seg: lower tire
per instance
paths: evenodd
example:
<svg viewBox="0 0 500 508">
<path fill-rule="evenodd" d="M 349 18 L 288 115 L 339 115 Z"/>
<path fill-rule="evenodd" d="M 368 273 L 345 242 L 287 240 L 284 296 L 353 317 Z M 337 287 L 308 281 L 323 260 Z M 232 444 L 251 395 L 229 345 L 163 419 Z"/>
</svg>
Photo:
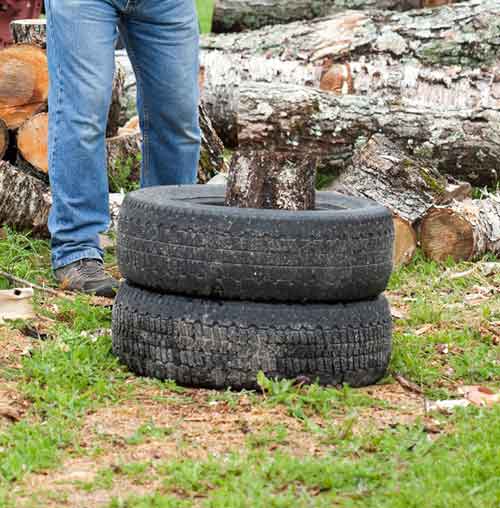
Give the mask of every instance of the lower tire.
<svg viewBox="0 0 500 508">
<path fill-rule="evenodd" d="M 126 281 L 119 290 L 113 310 L 113 352 L 136 374 L 163 379 L 172 379 L 182 385 L 211 388 L 253 389 L 257 387 L 256 375 L 261 370 L 269 378 L 293 378 L 305 376 L 322 384 L 334 385 L 345 383 L 355 387 L 373 384 L 384 376 L 390 359 L 391 347 L 391 315 L 387 299 L 382 295 L 375 299 L 343 304 L 278 304 L 204 299 L 157 293 L 133 286 Z"/>
</svg>

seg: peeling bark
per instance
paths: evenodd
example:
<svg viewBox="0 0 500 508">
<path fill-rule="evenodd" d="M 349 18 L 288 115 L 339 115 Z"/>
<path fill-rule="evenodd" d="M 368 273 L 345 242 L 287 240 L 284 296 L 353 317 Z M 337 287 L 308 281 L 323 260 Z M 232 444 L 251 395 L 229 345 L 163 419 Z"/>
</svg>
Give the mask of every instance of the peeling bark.
<svg viewBox="0 0 500 508">
<path fill-rule="evenodd" d="M 470 109 L 442 111 L 438 108 L 425 105 L 408 106 L 396 100 L 358 96 L 337 96 L 309 88 L 291 85 L 276 84 L 271 87 L 261 83 L 246 83 L 241 85 L 239 112 L 237 119 L 239 143 L 241 147 L 259 146 L 286 151 L 298 147 L 303 151 L 318 156 L 323 170 L 338 173 L 349 164 L 356 142 L 369 138 L 376 133 L 382 133 L 402 147 L 408 148 L 410 155 L 429 161 L 442 173 L 479 185 L 494 185 L 498 180 L 500 153 L 500 109 L 481 107 Z"/>
<path fill-rule="evenodd" d="M 9 145 L 9 133 L 6 125 L 0 117 L 0 160 L 2 159 L 6 152 Z"/>
<path fill-rule="evenodd" d="M 457 261 L 478 259 L 487 253 L 500 254 L 500 195 L 490 195 L 487 199 L 477 200 L 467 200 L 463 202 L 455 202 L 451 205 L 431 208 L 422 221 L 421 232 L 421 244 L 425 255 L 432 260 L 443 261 L 450 257 Z"/>
<path fill-rule="evenodd" d="M 306 153 L 296 152 L 279 152 L 263 150 L 251 150 L 243 153 L 239 152 L 233 156 L 227 182 L 225 205 L 243 208 L 259 208 L 293 210 L 304 210 L 315 209 L 315 189 L 316 161 Z"/>
<path fill-rule="evenodd" d="M 236 32 L 249 29 L 256 29 L 268 25 L 278 24 L 330 15 L 337 12 L 351 9 L 358 10 L 371 9 L 404 10 L 437 6 L 452 3 L 448 0 L 290 0 L 286 1 L 280 0 L 216 0 L 215 5 L 212 26 L 213 33 Z"/>
</svg>

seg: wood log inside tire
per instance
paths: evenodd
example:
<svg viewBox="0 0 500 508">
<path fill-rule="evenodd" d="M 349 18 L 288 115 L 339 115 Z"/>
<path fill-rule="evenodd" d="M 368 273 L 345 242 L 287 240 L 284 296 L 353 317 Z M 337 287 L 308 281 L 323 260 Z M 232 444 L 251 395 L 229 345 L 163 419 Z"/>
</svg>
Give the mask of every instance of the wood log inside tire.
<svg viewBox="0 0 500 508">
<path fill-rule="evenodd" d="M 294 85 L 253 83 L 243 83 L 240 88 L 240 102 L 237 120 L 239 145 L 244 148 L 259 146 L 267 149 L 284 150 L 296 147 L 319 157 L 321 169 L 337 174 L 350 163 L 356 142 L 377 133 L 382 133 L 402 146 L 409 147 L 409 153 L 431 163 L 441 172 L 466 181 L 494 186 L 498 180 L 498 161 L 500 157 L 500 132 L 497 127 L 500 121 L 500 108 L 478 108 L 471 110 L 451 110 L 446 113 L 427 106 L 406 106 L 397 100 L 356 96 L 337 96 L 309 88 Z"/>
<path fill-rule="evenodd" d="M 281 0 L 268 0 L 264 2 L 260 0 L 216 0 L 214 10 L 212 24 L 212 32 L 216 33 L 233 32 L 259 28 L 268 25 L 288 23 L 298 20 L 310 19 L 352 9 L 404 10 L 438 6 L 451 3 L 449 0 L 323 0 L 319 2 L 315 0 L 290 0 L 285 2 Z"/>
<path fill-rule="evenodd" d="M 9 145 L 9 132 L 5 123 L 0 118 L 0 160 L 2 159 L 6 152 Z"/>
<path fill-rule="evenodd" d="M 46 108 L 49 88 L 49 81 L 46 55 L 44 51 L 37 46 L 23 45 L 14 45 L 0 51 L 0 117 L 5 123 L 9 129 L 16 129 L 30 117 Z"/>
<path fill-rule="evenodd" d="M 464 198 L 471 194 L 471 185 L 465 182 L 457 182 L 442 175 L 429 163 L 410 156 L 405 150 L 382 135 L 376 133 L 367 143 L 355 149 L 351 163 L 347 168 L 327 189 L 347 194 L 371 199 L 389 208 L 394 215 L 396 237 L 395 241 L 394 260 L 395 266 L 408 263 L 412 258 L 417 246 L 417 236 L 414 229 L 415 224 L 424 216 L 428 209 L 437 204 L 449 203 L 458 197 Z"/>
<path fill-rule="evenodd" d="M 0 161 L 0 225 L 5 224 L 19 230 L 30 230 L 35 234 L 44 237 L 48 236 L 47 220 L 52 202 L 49 187 L 39 179 L 20 171 L 9 163 L 5 161 Z"/>
<path fill-rule="evenodd" d="M 421 243 L 424 254 L 430 259 L 438 261 L 444 261 L 450 257 L 456 261 L 469 260 L 475 260 L 487 253 L 500 254 L 500 195 L 491 195 L 485 199 L 478 199 L 455 202 L 450 205 L 431 208 L 423 219 L 421 226 Z"/>
<path fill-rule="evenodd" d="M 283 82 L 318 87 L 336 94 L 368 95 L 372 97 L 393 98 L 410 107 L 414 105 L 421 109 L 424 105 L 443 111 L 492 107 L 498 109 L 498 98 L 500 91 L 496 62 L 495 21 L 500 14 L 499 2 L 488 0 L 484 2 L 469 2 L 424 12 L 411 11 L 403 14 L 394 13 L 389 17 L 379 12 L 350 12 L 309 22 L 298 22 L 239 34 L 203 36 L 201 58 L 206 73 L 203 97 L 215 127 L 227 146 L 236 146 L 236 117 L 238 112 L 240 84 L 247 81 Z M 485 49 L 484 53 L 477 53 L 478 44 Z"/>
<path fill-rule="evenodd" d="M 41 19 L 21 19 L 13 20 L 10 25 L 13 41 L 17 44 L 28 44 L 38 46 L 44 50 L 46 47 L 46 19 L 39 18 Z"/>
<path fill-rule="evenodd" d="M 298 151 L 290 152 L 279 152 L 263 150 L 252 150 L 243 153 L 239 152 L 233 155 L 229 172 L 226 190 L 225 205 L 243 208 L 266 208 L 290 210 L 311 210 L 315 208 L 315 192 L 316 170 L 317 161 L 309 155 Z"/>
</svg>

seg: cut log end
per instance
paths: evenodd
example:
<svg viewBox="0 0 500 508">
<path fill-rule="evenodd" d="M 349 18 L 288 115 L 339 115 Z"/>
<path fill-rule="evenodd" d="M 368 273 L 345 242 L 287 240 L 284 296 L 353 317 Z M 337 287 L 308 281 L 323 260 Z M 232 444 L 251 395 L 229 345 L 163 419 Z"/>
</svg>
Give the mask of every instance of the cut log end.
<svg viewBox="0 0 500 508">
<path fill-rule="evenodd" d="M 17 140 L 18 149 L 23 159 L 30 164 L 37 170 L 46 174 L 48 173 L 48 153 L 47 149 L 48 143 L 48 117 L 47 113 L 41 113 L 28 120 L 19 128 Z"/>
<path fill-rule="evenodd" d="M 423 219 L 421 229 L 421 241 L 423 251 L 426 257 L 436 261 L 444 261 L 450 257 L 456 261 L 467 260 L 471 259 L 474 253 L 474 247 L 475 243 L 473 226 L 459 214 L 448 208 L 437 208 L 430 211 Z"/>
<path fill-rule="evenodd" d="M 395 238 L 393 252 L 393 263 L 395 268 L 397 268 L 408 264 L 413 258 L 415 254 L 417 246 L 417 238 L 416 233 L 410 222 L 397 216 L 393 216 L 395 231 Z"/>
</svg>

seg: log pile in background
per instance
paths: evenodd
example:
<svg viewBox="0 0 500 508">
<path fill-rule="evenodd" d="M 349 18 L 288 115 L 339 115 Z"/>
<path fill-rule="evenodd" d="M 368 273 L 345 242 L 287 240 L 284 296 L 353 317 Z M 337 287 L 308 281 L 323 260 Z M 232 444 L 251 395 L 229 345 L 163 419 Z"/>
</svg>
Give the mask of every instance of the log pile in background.
<svg viewBox="0 0 500 508">
<path fill-rule="evenodd" d="M 47 110 L 48 88 L 48 70 L 46 54 L 46 20 L 17 20 L 11 24 L 14 40 L 18 43 L 0 51 L 0 161 L 6 159 L 0 166 L 0 218 L 0 225 L 5 223 L 15 227 L 31 229 L 38 234 L 47 235 L 46 221 L 50 202 L 50 192 L 48 176 L 48 117 Z M 133 127 L 119 132 L 125 121 L 123 99 L 125 92 L 125 74 L 121 66 L 117 65 L 113 82 L 112 99 L 106 132 L 108 173 L 112 191 L 118 191 L 123 183 L 129 185 L 139 181 L 142 136 L 137 121 Z M 200 104 L 200 125 L 202 133 L 202 146 L 199 170 L 199 181 L 204 182 L 216 173 L 227 171 L 223 145 L 215 131 L 203 107 Z M 17 206 L 21 195 L 23 206 Z"/>
<path fill-rule="evenodd" d="M 462 148 L 454 159 L 452 155 L 455 148 L 451 132 L 433 122 L 440 114 L 483 124 L 487 129 L 494 124 L 500 109 L 500 68 L 497 55 L 496 19 L 500 16 L 500 4 L 494 0 L 484 0 L 456 4 L 451 7 L 401 13 L 371 12 L 350 12 L 316 20 L 269 27 L 250 32 L 204 37 L 202 41 L 202 60 L 205 70 L 204 102 L 218 132 L 227 146 L 240 146 L 249 140 L 241 138 L 240 131 L 246 127 L 241 117 L 242 102 L 251 98 L 256 113 L 269 111 L 268 96 L 286 93 L 283 83 L 320 88 L 354 103 L 352 96 L 359 96 L 373 107 L 377 101 L 381 102 L 381 110 L 391 114 L 391 107 L 416 120 L 429 109 L 432 113 L 424 133 L 415 128 L 416 136 L 406 128 L 406 137 L 413 141 L 413 149 L 418 155 L 427 154 L 431 160 L 444 157 L 451 173 L 476 185 L 492 184 L 497 180 L 498 136 L 486 134 L 483 129 L 463 130 Z M 264 95 L 259 99 L 256 89 L 245 86 L 254 81 L 266 83 Z M 384 128 L 385 121 L 382 117 L 377 127 L 388 136 L 392 134 Z M 271 131 L 275 126 L 266 126 L 266 119 L 261 117 L 259 125 Z M 296 117 L 298 128 L 304 121 L 305 113 Z M 343 132 L 337 136 L 342 144 Z M 354 131 L 349 136 L 358 136 Z"/>
<path fill-rule="evenodd" d="M 319 0 L 289 0 L 285 2 L 281 0 L 216 0 L 212 24 L 213 33 L 236 32 L 248 29 L 254 29 L 269 25 L 288 23 L 298 20 L 310 19 L 331 14 L 349 9 L 355 9 L 406 10 L 437 6 L 452 3 L 452 0 Z"/>
</svg>

